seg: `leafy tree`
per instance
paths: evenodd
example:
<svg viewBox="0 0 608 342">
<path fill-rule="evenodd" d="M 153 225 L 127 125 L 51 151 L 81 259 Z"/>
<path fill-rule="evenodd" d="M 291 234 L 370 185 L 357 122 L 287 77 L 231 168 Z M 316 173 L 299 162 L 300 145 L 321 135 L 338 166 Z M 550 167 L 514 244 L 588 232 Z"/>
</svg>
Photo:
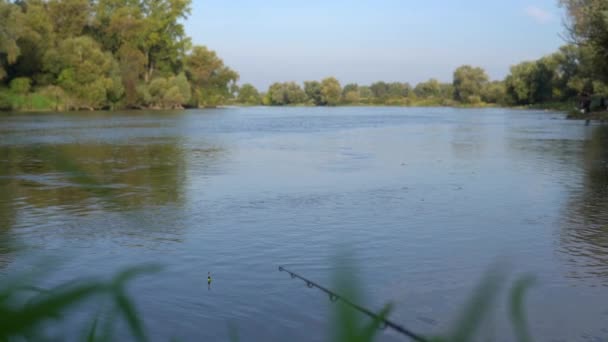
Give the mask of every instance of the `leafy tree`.
<svg viewBox="0 0 608 342">
<path fill-rule="evenodd" d="M 341 85 L 337 79 L 333 77 L 329 77 L 324 79 L 321 83 L 321 91 L 322 101 L 324 105 L 328 105 L 333 106 L 337 105 L 339 103 L 342 91 Z"/>
<path fill-rule="evenodd" d="M 454 96 L 455 100 L 465 103 L 475 103 L 480 101 L 481 97 L 481 92 L 483 88 L 488 81 L 488 76 L 482 68 L 476 67 L 472 67 L 467 64 L 456 69 L 454 73 L 453 83 L 454 89 Z"/>
<path fill-rule="evenodd" d="M 350 83 L 350 84 L 345 85 L 342 91 L 342 98 L 345 103 L 351 104 L 355 104 L 360 102 L 360 89 L 358 84 L 354 83 Z"/>
<path fill-rule="evenodd" d="M 180 68 L 181 58 L 190 47 L 190 40 L 186 37 L 184 27 L 180 20 L 186 19 L 190 12 L 191 0 L 141 0 L 141 9 L 144 16 L 142 27 L 142 42 L 143 52 L 146 57 L 146 62 L 147 70 L 145 76 L 146 80 L 151 79 L 156 71 L 168 73 L 174 72 Z M 204 105 L 213 105 L 219 103 L 223 98 L 222 90 L 214 89 L 208 89 L 204 91 L 209 101 Z"/>
<path fill-rule="evenodd" d="M 110 53 L 103 52 L 98 44 L 91 37 L 83 36 L 75 38 L 70 38 L 61 42 L 58 48 L 48 51 L 45 57 L 46 69 L 57 76 L 58 84 L 70 95 L 73 108 L 86 108 L 91 109 L 100 108 L 109 103 L 108 96 L 116 98 L 122 95 L 118 64 Z"/>
<path fill-rule="evenodd" d="M 514 103 L 519 104 L 529 104 L 534 103 L 534 95 L 536 91 L 536 85 L 534 81 L 534 75 L 536 71 L 536 64 L 533 62 L 524 62 L 511 67 L 510 73 L 505 80 L 506 89 L 507 93 Z"/>
<path fill-rule="evenodd" d="M 18 42 L 19 39 L 24 33 L 23 25 L 24 21 L 24 16 L 19 7 L 4 0 L 0 0 L 0 22 L 2 23 L 0 27 L 0 80 L 4 79 L 7 75 L 6 68 L 7 66 L 15 63 L 21 52 Z"/>
<path fill-rule="evenodd" d="M 259 93 L 257 89 L 253 85 L 246 83 L 240 87 L 238 94 L 237 101 L 238 103 L 245 104 L 254 105 L 261 104 L 261 98 Z"/>
<path fill-rule="evenodd" d="M 269 88 L 267 95 L 269 100 L 268 102 L 272 105 L 281 105 L 300 104 L 306 102 L 306 94 L 299 85 L 294 82 L 287 82 L 285 83 L 273 83 Z"/>
<path fill-rule="evenodd" d="M 287 97 L 288 104 L 300 104 L 305 103 L 307 98 L 305 93 L 301 87 L 297 83 L 293 82 L 286 82 L 285 86 Z"/>
<path fill-rule="evenodd" d="M 553 100 L 553 94 L 558 91 L 554 88 L 553 84 L 557 76 L 557 65 L 554 59 L 547 57 L 534 61 L 521 63 L 512 67 L 510 75 L 505 79 L 506 91 L 509 96 L 515 104 L 520 104 L 525 105 L 545 102 Z M 556 95 L 559 95 L 559 91 Z"/>
<path fill-rule="evenodd" d="M 8 77 L 20 77 L 25 76 L 30 78 L 38 86 L 47 84 L 51 82 L 43 73 L 43 56 L 46 51 L 55 46 L 56 38 L 54 31 L 54 25 L 48 13 L 46 3 L 40 0 L 33 0 L 26 3 L 24 1 L 20 6 L 24 12 L 22 25 L 23 33 L 18 42 L 20 52 L 20 56 L 10 68 L 11 75 Z"/>
<path fill-rule="evenodd" d="M 412 89 L 411 90 L 411 86 L 407 83 L 394 82 L 389 84 L 388 85 L 387 91 L 388 93 L 388 97 L 393 98 L 398 98 L 407 97 Z"/>
<path fill-rule="evenodd" d="M 194 90 L 196 106 L 214 107 L 223 103 L 231 94 L 231 85 L 237 81 L 239 76 L 236 72 L 225 66 L 223 61 L 219 58 L 215 52 L 203 46 L 196 46 L 189 55 L 185 58 L 185 66 L 186 72 Z"/>
<path fill-rule="evenodd" d="M 318 105 L 322 105 L 323 103 L 322 94 L 321 83 L 317 81 L 305 81 L 304 84 L 304 90 L 306 94 L 307 97 L 311 100 L 313 104 Z"/>
<path fill-rule="evenodd" d="M 442 89 L 441 84 L 438 80 L 434 79 L 429 79 L 428 81 L 417 84 L 413 91 L 415 95 L 421 98 L 439 98 L 442 94 Z"/>
<path fill-rule="evenodd" d="M 343 98 L 348 92 L 354 91 L 358 92 L 359 90 L 359 85 L 356 83 L 349 83 L 344 86 L 342 90 L 342 94 Z"/>
<path fill-rule="evenodd" d="M 26 77 L 20 77 L 12 80 L 10 84 L 10 88 L 13 93 L 21 95 L 25 95 L 30 91 L 31 87 L 31 79 L 30 79 Z"/>
<path fill-rule="evenodd" d="M 274 83 L 270 85 L 267 94 L 268 98 L 271 105 L 285 105 L 289 104 L 285 85 L 282 83 Z"/>
<path fill-rule="evenodd" d="M 137 88 L 142 81 L 146 69 L 145 65 L 146 61 L 145 57 L 140 50 L 129 45 L 123 45 L 118 51 L 117 55 L 122 81 L 125 91 L 125 96 L 124 103 L 126 107 L 136 107 L 140 99 L 138 96 Z"/>
<path fill-rule="evenodd" d="M 86 27 L 89 23 L 89 17 L 92 12 L 91 7 L 92 3 L 88 0 L 49 0 L 47 4 L 48 13 L 54 27 L 55 31 L 61 39 L 77 37 L 81 35 Z"/>
<path fill-rule="evenodd" d="M 487 103 L 502 104 L 506 104 L 507 102 L 506 90 L 505 83 L 500 81 L 493 81 L 495 82 L 490 82 L 486 84 L 482 90 L 481 97 L 482 101 Z"/>
<path fill-rule="evenodd" d="M 190 100 L 191 94 L 190 85 L 184 73 L 179 75 L 166 78 L 155 78 L 149 85 L 148 90 L 150 97 L 149 99 L 150 103 L 153 107 L 160 108 L 181 109 Z"/>
<path fill-rule="evenodd" d="M 582 46 L 586 46 L 590 48 L 594 61 L 593 65 L 597 78 L 606 81 L 608 80 L 608 67 L 606 60 L 608 57 L 608 20 L 606 16 L 608 12 L 608 2 L 604 0 L 560 0 L 560 4 L 565 7 L 568 15 L 568 20 L 566 24 L 567 29 L 573 41 Z"/>
<path fill-rule="evenodd" d="M 369 102 L 373 97 L 374 95 L 370 87 L 368 86 L 360 86 L 359 89 L 359 95 L 361 100 L 365 100 L 365 102 Z"/>
<path fill-rule="evenodd" d="M 453 99 L 454 95 L 454 87 L 452 83 L 440 83 L 440 95 L 442 99 Z"/>
<path fill-rule="evenodd" d="M 389 93 L 388 84 L 384 82 L 380 81 L 372 84 L 371 83 L 370 89 L 372 93 L 374 98 L 379 102 L 383 102 L 387 98 Z"/>
<path fill-rule="evenodd" d="M 126 45 L 131 49 L 142 50 L 145 36 L 144 26 L 145 20 L 143 13 L 143 9 L 139 0 L 98 0 L 95 12 L 94 24 L 96 28 L 95 36 L 105 49 L 112 51 L 114 53 L 118 52 L 120 48 Z"/>
</svg>

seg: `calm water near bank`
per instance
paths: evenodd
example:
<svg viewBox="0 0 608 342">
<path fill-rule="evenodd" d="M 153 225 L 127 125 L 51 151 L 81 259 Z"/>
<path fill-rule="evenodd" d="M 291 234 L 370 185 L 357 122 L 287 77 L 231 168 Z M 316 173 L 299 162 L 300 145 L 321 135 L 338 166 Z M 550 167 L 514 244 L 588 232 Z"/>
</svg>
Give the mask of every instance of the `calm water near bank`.
<svg viewBox="0 0 608 342">
<path fill-rule="evenodd" d="M 331 261 L 343 247 L 350 249 L 366 294 L 365 304 L 378 310 L 388 300 L 397 306 L 391 318 L 420 333 L 446 331 L 486 269 L 502 260 L 513 276 L 529 271 L 539 278 L 528 299 L 531 328 L 538 341 L 608 340 L 608 126 L 565 120 L 565 114 L 502 109 L 394 108 L 270 108 L 257 107 L 177 112 L 114 112 L 0 115 L 0 274 L 41 267 L 40 260 L 52 260 L 57 266 L 45 281 L 50 284 L 85 275 L 108 274 L 127 265 L 156 261 L 166 266 L 164 273 L 135 282 L 132 292 L 156 342 L 175 336 L 185 341 L 228 340 L 228 324 L 236 326 L 243 340 L 324 341 L 329 337 L 331 305 L 326 296 L 276 270 L 281 264 L 323 284 L 329 284 L 335 266 Z M 501 304 L 493 323 L 485 327 L 483 334 L 507 342 L 512 336 Z M 380 340 L 398 340 L 398 336 L 383 331 Z M 215 276 L 210 290 L 205 283 L 208 270 Z M 86 176 L 95 182 L 85 187 L 77 181 Z"/>
</svg>

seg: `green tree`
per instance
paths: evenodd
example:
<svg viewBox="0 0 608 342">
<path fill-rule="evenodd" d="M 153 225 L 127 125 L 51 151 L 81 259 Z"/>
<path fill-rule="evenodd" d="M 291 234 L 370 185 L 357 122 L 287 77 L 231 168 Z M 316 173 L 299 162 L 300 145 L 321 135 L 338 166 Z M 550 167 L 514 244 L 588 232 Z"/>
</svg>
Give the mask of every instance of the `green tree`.
<svg viewBox="0 0 608 342">
<path fill-rule="evenodd" d="M 10 83 L 10 88 L 13 93 L 21 95 L 25 95 L 30 91 L 31 87 L 31 79 L 24 77 L 14 78 Z"/>
<path fill-rule="evenodd" d="M 416 86 L 413 91 L 415 95 L 421 98 L 437 98 L 441 97 L 442 93 L 442 88 L 441 84 L 438 80 L 434 79 L 429 79 L 428 81 L 419 83 Z"/>
<path fill-rule="evenodd" d="M 195 46 L 185 60 L 185 67 L 188 78 L 193 86 L 195 99 L 194 106 L 214 107 L 223 104 L 231 95 L 232 85 L 238 80 L 239 76 L 236 72 L 225 66 L 223 61 L 219 58 L 215 52 L 203 46 Z"/>
<path fill-rule="evenodd" d="M 412 90 L 410 84 L 406 83 L 394 82 L 388 84 L 388 88 L 387 90 L 389 99 L 390 98 L 401 98 L 409 96 L 410 91 Z"/>
<path fill-rule="evenodd" d="M 149 103 L 152 107 L 159 108 L 180 109 L 190 101 L 191 94 L 190 85 L 185 75 L 180 73 L 178 76 L 173 76 L 166 78 L 159 77 L 152 80 L 148 87 L 149 97 Z"/>
<path fill-rule="evenodd" d="M 287 97 L 288 104 L 301 104 L 305 103 L 307 98 L 305 93 L 301 86 L 294 82 L 286 82 L 285 86 Z"/>
<path fill-rule="evenodd" d="M 359 85 L 356 83 L 349 83 L 344 86 L 342 90 L 342 95 L 343 97 L 347 94 L 346 93 L 353 91 L 359 92 Z"/>
<path fill-rule="evenodd" d="M 535 62 L 523 62 L 511 67 L 510 73 L 505 80 L 506 91 L 512 102 L 516 104 L 529 104 L 534 103 L 534 95 L 536 91 L 536 84 L 534 81 L 534 75 L 536 71 L 536 66 Z"/>
<path fill-rule="evenodd" d="M 442 99 L 451 100 L 454 98 L 454 87 L 452 83 L 440 83 L 440 96 Z"/>
<path fill-rule="evenodd" d="M 45 76 L 43 72 L 43 59 L 44 53 L 55 46 L 56 38 L 54 31 L 54 27 L 48 12 L 46 3 L 40 0 L 32 0 L 25 2 L 20 2 L 23 13 L 23 34 L 18 41 L 19 48 L 21 53 L 19 57 L 11 68 L 11 73 L 10 77 L 20 77 L 24 76 L 28 77 L 38 86 L 42 86 L 51 83 L 52 80 Z"/>
<path fill-rule="evenodd" d="M 157 71 L 161 73 L 173 73 L 180 69 L 182 57 L 190 47 L 190 39 L 186 36 L 184 27 L 181 20 L 186 19 L 190 12 L 191 0 L 141 0 L 141 7 L 144 17 L 142 27 L 143 32 L 142 37 L 142 50 L 146 58 L 146 72 L 145 77 L 146 81 L 152 78 Z M 224 94 L 219 89 L 207 89 L 203 91 L 207 100 L 202 104 L 214 106 L 222 102 Z"/>
<path fill-rule="evenodd" d="M 380 81 L 372 84 L 371 83 L 370 89 L 375 99 L 375 102 L 382 103 L 387 99 L 389 93 L 388 84 L 384 82 Z"/>
<path fill-rule="evenodd" d="M 324 105 L 334 106 L 339 103 L 342 91 L 341 85 L 337 79 L 333 77 L 329 77 L 324 79 L 321 83 L 321 91 L 322 101 Z"/>
<path fill-rule="evenodd" d="M 553 58 L 545 57 L 535 61 L 521 63 L 512 67 L 511 72 L 505 80 L 506 92 L 513 103 L 523 105 L 540 103 L 552 101 L 554 93 L 559 97 L 561 90 L 553 88 L 556 80 L 558 67 Z"/>
<path fill-rule="evenodd" d="M 506 90 L 505 83 L 501 81 L 493 81 L 495 82 L 490 82 L 486 84 L 482 90 L 481 98 L 483 102 L 489 103 L 500 104 L 506 104 L 507 102 Z"/>
<path fill-rule="evenodd" d="M 18 42 L 19 38 L 24 35 L 24 16 L 19 7 L 4 0 L 0 0 L 0 27 L 0 80 L 4 79 L 7 76 L 6 67 L 16 62 L 21 52 Z"/>
<path fill-rule="evenodd" d="M 143 76 L 146 69 L 145 65 L 146 61 L 145 57 L 140 50 L 129 45 L 122 45 L 117 53 L 118 60 L 122 81 L 125 91 L 124 105 L 129 108 L 133 107 L 137 107 L 141 100 L 138 96 L 137 88 L 143 80 Z"/>
<path fill-rule="evenodd" d="M 321 83 L 317 81 L 305 81 L 304 84 L 304 90 L 307 96 L 312 102 L 315 105 L 322 105 L 323 103 L 322 94 Z"/>
<path fill-rule="evenodd" d="M 81 108 L 96 109 L 111 104 L 110 98 L 118 98 L 123 93 L 120 81 L 118 64 L 110 53 L 102 51 L 99 45 L 91 37 L 83 36 L 75 38 L 69 38 L 61 42 L 58 48 L 48 51 L 45 55 L 46 70 L 56 75 L 58 83 L 71 98 L 71 108 Z"/>
<path fill-rule="evenodd" d="M 257 89 L 253 85 L 246 83 L 241 86 L 238 92 L 237 102 L 242 104 L 255 105 L 261 104 L 262 102 L 260 95 Z"/>
<path fill-rule="evenodd" d="M 285 84 L 276 82 L 270 85 L 267 94 L 269 104 L 274 105 L 285 105 L 289 104 Z"/>
<path fill-rule="evenodd" d="M 342 98 L 345 103 L 350 104 L 355 104 L 360 102 L 360 92 L 359 85 L 355 83 L 351 83 L 346 85 L 345 85 L 342 91 Z"/>
<path fill-rule="evenodd" d="M 294 82 L 287 82 L 285 83 L 273 83 L 269 88 L 267 94 L 269 104 L 274 105 L 283 105 L 298 104 L 305 103 L 307 98 L 305 93 L 299 85 Z"/>
<path fill-rule="evenodd" d="M 454 93 L 454 99 L 464 103 L 475 103 L 481 101 L 481 92 L 483 88 L 488 81 L 488 76 L 482 68 L 476 67 L 472 67 L 468 65 L 464 65 L 455 70 L 453 79 Z"/>
<path fill-rule="evenodd" d="M 121 48 L 126 45 L 131 49 L 142 50 L 145 36 L 145 21 L 142 4 L 139 0 L 98 0 L 95 10 L 94 26 L 97 28 L 94 34 L 96 38 L 102 45 L 106 49 L 116 54 Z"/>
<path fill-rule="evenodd" d="M 566 27 L 573 41 L 579 45 L 589 47 L 591 51 L 594 61 L 593 66 L 595 71 L 596 77 L 604 81 L 608 81 L 608 64 L 605 62 L 608 55 L 608 21 L 606 13 L 608 13 L 608 1 L 602 0 L 560 0 L 560 4 L 566 8 L 569 20 L 566 23 Z"/>
<path fill-rule="evenodd" d="M 370 87 L 368 86 L 360 86 L 359 89 L 359 93 L 360 101 L 366 103 L 370 103 L 373 99 L 374 95 Z"/>
<path fill-rule="evenodd" d="M 343 101 L 348 104 L 356 104 L 360 102 L 360 95 L 358 91 L 353 90 L 346 92 L 343 96 Z"/>
<path fill-rule="evenodd" d="M 92 3 L 88 0 L 49 0 L 47 4 L 48 13 L 50 18 L 53 23 L 54 28 L 60 39 L 71 38 L 76 37 L 81 35 L 90 22 L 91 7 Z"/>
</svg>

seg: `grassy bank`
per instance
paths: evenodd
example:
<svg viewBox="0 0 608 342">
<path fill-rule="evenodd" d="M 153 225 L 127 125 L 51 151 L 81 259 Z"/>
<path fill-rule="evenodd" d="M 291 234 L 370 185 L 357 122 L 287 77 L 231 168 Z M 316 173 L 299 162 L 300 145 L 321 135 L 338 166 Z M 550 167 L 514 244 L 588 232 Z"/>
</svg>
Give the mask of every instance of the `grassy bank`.
<svg viewBox="0 0 608 342">
<path fill-rule="evenodd" d="M 63 106 L 59 101 L 50 95 L 43 92 L 36 92 L 25 94 L 19 94 L 6 90 L 0 90 L 0 110 L 7 111 L 18 111 L 29 112 L 34 111 L 38 112 L 62 110 Z"/>
</svg>

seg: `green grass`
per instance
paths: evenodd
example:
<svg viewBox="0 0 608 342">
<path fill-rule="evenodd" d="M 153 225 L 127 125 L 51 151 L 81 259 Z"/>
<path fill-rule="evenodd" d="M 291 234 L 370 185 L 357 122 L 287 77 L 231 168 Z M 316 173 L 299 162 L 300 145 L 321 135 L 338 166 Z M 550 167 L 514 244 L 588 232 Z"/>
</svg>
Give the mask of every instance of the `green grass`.
<svg viewBox="0 0 608 342">
<path fill-rule="evenodd" d="M 16 94 L 6 89 L 0 89 L 0 110 L 31 111 L 53 111 L 57 106 L 55 99 L 38 92 L 31 93 L 26 95 L 20 94 Z"/>
<path fill-rule="evenodd" d="M 36 281 L 41 281 L 38 277 L 30 275 L 19 275 L 3 280 L 0 284 L 0 335 L 0 341 L 28 340 L 33 341 L 51 340 L 50 336 L 45 335 L 44 326 L 66 320 L 76 307 L 81 307 L 90 300 L 96 298 L 114 303 L 110 309 L 111 315 L 107 315 L 103 330 L 99 328 L 100 318 L 93 319 L 91 324 L 80 328 L 84 332 L 81 340 L 94 341 L 111 341 L 114 332 L 113 327 L 117 319 L 122 319 L 136 341 L 148 341 L 148 335 L 143 326 L 141 316 L 135 308 L 133 301 L 126 293 L 126 287 L 134 279 L 145 274 L 159 272 L 159 266 L 141 266 L 128 269 L 117 274 L 111 280 L 93 279 L 79 279 L 47 289 L 43 289 L 30 285 Z M 91 313 L 98 317 L 100 313 Z"/>
</svg>

